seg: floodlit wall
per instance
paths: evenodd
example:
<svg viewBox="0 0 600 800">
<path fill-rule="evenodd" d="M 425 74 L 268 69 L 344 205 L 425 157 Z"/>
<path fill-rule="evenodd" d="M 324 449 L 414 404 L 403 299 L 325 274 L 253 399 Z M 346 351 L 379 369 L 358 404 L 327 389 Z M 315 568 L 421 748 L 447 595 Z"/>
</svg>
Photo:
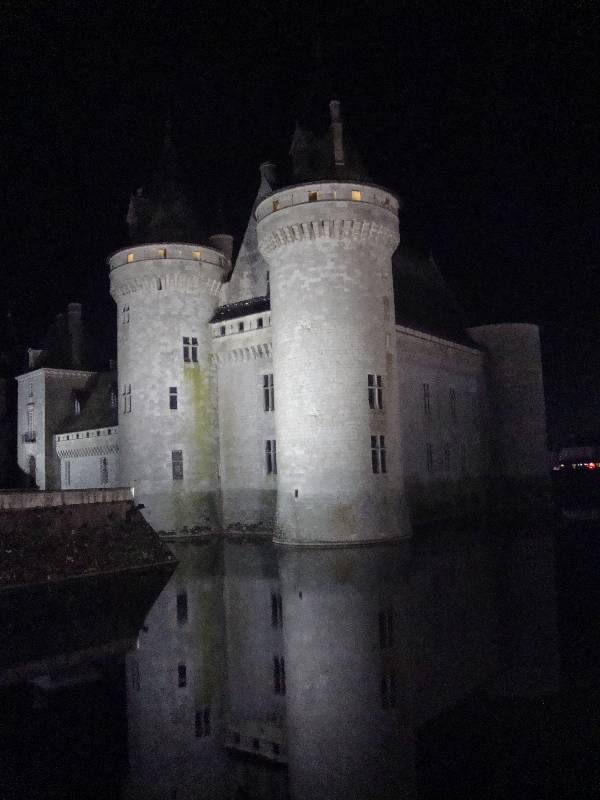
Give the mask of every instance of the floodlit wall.
<svg viewBox="0 0 600 800">
<path fill-rule="evenodd" d="M 118 428 L 114 427 L 54 435 L 54 447 L 60 462 L 61 489 L 78 489 L 94 487 L 120 487 Z"/>
</svg>

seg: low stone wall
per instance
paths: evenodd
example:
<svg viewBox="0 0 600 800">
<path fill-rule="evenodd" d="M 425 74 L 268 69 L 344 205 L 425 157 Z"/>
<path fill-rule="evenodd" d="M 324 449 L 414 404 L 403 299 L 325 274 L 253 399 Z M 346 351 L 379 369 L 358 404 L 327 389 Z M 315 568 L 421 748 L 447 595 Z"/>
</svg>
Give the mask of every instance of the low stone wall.
<svg viewBox="0 0 600 800">
<path fill-rule="evenodd" d="M 23 509 L 46 508 L 61 506 L 131 501 L 133 497 L 131 488 L 126 487 L 118 488 L 97 488 L 59 491 L 8 491 L 0 492 L 0 511 L 18 511 Z"/>
</svg>

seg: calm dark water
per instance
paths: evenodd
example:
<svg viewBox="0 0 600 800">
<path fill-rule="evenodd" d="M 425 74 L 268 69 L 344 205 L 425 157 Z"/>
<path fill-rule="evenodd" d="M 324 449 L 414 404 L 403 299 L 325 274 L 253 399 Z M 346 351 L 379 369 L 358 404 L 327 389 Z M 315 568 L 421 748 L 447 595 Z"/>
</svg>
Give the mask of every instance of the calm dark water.
<svg viewBox="0 0 600 800">
<path fill-rule="evenodd" d="M 600 525 L 580 520 L 536 536 L 491 538 L 478 531 L 454 531 L 409 544 L 370 548 L 303 550 L 252 540 L 173 544 L 179 565 L 173 575 L 133 576 L 106 586 L 83 584 L 51 599 L 30 593 L 2 606 L 4 636 L 0 660 L 0 798 L 295 798 L 419 798 L 600 797 L 598 701 Z"/>
</svg>

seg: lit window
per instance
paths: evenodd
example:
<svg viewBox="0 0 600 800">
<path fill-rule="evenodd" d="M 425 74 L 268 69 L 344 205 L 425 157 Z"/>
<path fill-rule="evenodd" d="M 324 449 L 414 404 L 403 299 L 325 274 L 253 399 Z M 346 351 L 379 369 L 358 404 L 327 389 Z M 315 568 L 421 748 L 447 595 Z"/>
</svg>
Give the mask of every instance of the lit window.
<svg viewBox="0 0 600 800">
<path fill-rule="evenodd" d="M 380 649 L 387 649 L 393 646 L 394 642 L 394 620 L 393 609 L 391 607 L 379 612 L 378 618 L 379 626 L 379 637 Z"/>
<path fill-rule="evenodd" d="M 279 208 L 279 201 L 277 200 L 273 200 L 272 203 L 272 211 L 274 212 L 278 210 Z"/>
<path fill-rule="evenodd" d="M 100 484 L 104 485 L 108 484 L 108 461 L 106 457 L 100 457 Z"/>
<path fill-rule="evenodd" d="M 187 592 L 184 590 L 177 592 L 176 602 L 177 614 L 177 621 L 180 626 L 186 623 L 188 619 L 188 601 Z"/>
<path fill-rule="evenodd" d="M 271 593 L 271 617 L 272 627 L 281 628 L 283 623 L 282 616 L 282 598 L 280 593 Z"/>
<path fill-rule="evenodd" d="M 81 411 L 81 401 L 79 397 L 75 395 L 74 400 L 74 414 L 76 415 L 80 415 Z"/>
<path fill-rule="evenodd" d="M 360 201 L 362 196 L 361 191 L 357 190 L 352 190 L 351 196 L 353 201 Z"/>
<path fill-rule="evenodd" d="M 451 418 L 455 421 L 457 416 L 456 405 L 456 391 L 452 387 L 449 391 L 449 401 Z"/>
<path fill-rule="evenodd" d="M 385 440 L 384 435 L 371 435 L 371 449 L 372 471 L 377 474 L 387 472 Z"/>
<path fill-rule="evenodd" d="M 395 708 L 396 703 L 395 692 L 395 677 L 394 673 L 390 671 L 383 674 L 381 680 L 381 703 L 382 709 L 390 709 Z"/>
<path fill-rule="evenodd" d="M 221 327 L 220 325 L 220 335 L 223 336 L 226 334 L 226 326 L 222 325 Z"/>
<path fill-rule="evenodd" d="M 433 448 L 431 443 L 426 443 L 426 468 L 429 473 L 433 472 Z"/>
<path fill-rule="evenodd" d="M 238 330 L 239 332 L 243 332 L 244 330 L 244 322 L 242 321 L 238 323 Z"/>
<path fill-rule="evenodd" d="M 317 201 L 318 197 L 318 193 L 315 191 L 311 191 L 309 192 L 308 193 L 308 200 L 309 202 L 313 202 Z"/>
<path fill-rule="evenodd" d="M 263 407 L 265 412 L 274 411 L 274 390 L 273 373 L 263 374 Z"/>
<path fill-rule="evenodd" d="M 258 318 L 257 321 L 257 327 L 258 329 L 262 329 L 263 327 L 263 318 Z"/>
<path fill-rule="evenodd" d="M 211 723 L 210 719 L 211 715 L 211 711 L 210 707 L 204 707 L 196 710 L 195 713 L 195 735 L 197 738 L 206 737 L 211 735 Z"/>
<path fill-rule="evenodd" d="M 158 254 L 159 258 L 166 258 L 166 249 L 162 248 L 161 247 L 158 251 Z"/>
<path fill-rule="evenodd" d="M 178 406 L 178 402 L 177 387 L 169 387 L 169 406 L 170 410 L 177 410 Z"/>
<path fill-rule="evenodd" d="M 127 261 L 128 263 L 132 263 L 134 260 L 134 253 L 129 253 L 127 257 Z"/>
<path fill-rule="evenodd" d="M 426 416 L 430 416 L 431 412 L 430 389 L 430 385 L 427 383 L 423 383 L 423 403 L 424 413 Z"/>
<path fill-rule="evenodd" d="M 64 464 L 65 486 L 71 486 L 71 464 L 70 460 L 66 460 Z"/>
<path fill-rule="evenodd" d="M 194 260 L 196 260 L 200 261 L 201 259 L 202 254 L 201 251 L 193 251 L 192 256 Z"/>
<path fill-rule="evenodd" d="M 124 384 L 122 391 L 122 405 L 123 413 L 130 413 L 132 407 L 131 388 L 131 384 Z"/>
<path fill-rule="evenodd" d="M 285 662 L 283 657 L 273 656 L 273 670 L 274 692 L 279 695 L 285 695 L 286 691 Z"/>
<path fill-rule="evenodd" d="M 450 445 L 446 443 L 444 446 L 444 467 L 446 471 L 450 470 L 451 466 L 451 460 Z"/>
<path fill-rule="evenodd" d="M 183 480 L 183 454 L 182 450 L 175 450 L 171 452 L 172 460 L 172 480 Z"/>
<path fill-rule="evenodd" d="M 368 374 L 368 395 L 369 407 L 372 409 L 383 409 L 383 389 L 382 376 L 380 375 Z"/>
<path fill-rule="evenodd" d="M 178 663 L 178 687 L 183 688 L 187 686 L 187 671 L 186 664 L 182 663 Z"/>
<path fill-rule="evenodd" d="M 277 465 L 276 442 L 273 438 L 265 441 L 265 454 L 266 470 L 267 474 L 277 474 Z"/>
</svg>

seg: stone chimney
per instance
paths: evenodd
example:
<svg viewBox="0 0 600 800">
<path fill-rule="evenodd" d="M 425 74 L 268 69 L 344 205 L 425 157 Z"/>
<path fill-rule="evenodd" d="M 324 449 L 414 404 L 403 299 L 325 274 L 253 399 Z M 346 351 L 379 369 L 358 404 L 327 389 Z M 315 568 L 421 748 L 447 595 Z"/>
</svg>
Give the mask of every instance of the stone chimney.
<svg viewBox="0 0 600 800">
<path fill-rule="evenodd" d="M 343 124 L 341 116 L 340 100 L 331 100 L 329 104 L 331 124 L 331 129 L 333 141 L 334 155 L 334 162 L 336 166 L 344 166 L 345 160 L 343 137 Z"/>
</svg>

